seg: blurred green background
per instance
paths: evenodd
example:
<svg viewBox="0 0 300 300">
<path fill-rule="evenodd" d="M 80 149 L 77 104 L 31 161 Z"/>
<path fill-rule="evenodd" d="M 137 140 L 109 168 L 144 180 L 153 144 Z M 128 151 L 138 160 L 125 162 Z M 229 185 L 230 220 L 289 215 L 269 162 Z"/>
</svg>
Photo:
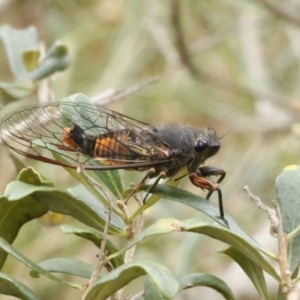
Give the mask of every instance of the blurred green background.
<svg viewBox="0 0 300 300">
<path fill-rule="evenodd" d="M 20 29 L 33 25 L 37 27 L 41 40 L 48 48 L 54 41 L 59 40 L 68 47 L 72 65 L 65 71 L 52 77 L 49 81 L 52 101 L 57 101 L 70 94 L 81 92 L 93 97 L 109 89 L 133 86 L 153 76 L 160 76 L 160 81 L 121 101 L 107 106 L 112 109 L 147 123 L 179 123 L 196 126 L 214 128 L 222 138 L 222 146 L 218 154 L 207 161 L 207 165 L 216 165 L 226 170 L 227 175 L 221 186 L 223 193 L 225 211 L 260 242 L 271 250 L 276 251 L 276 240 L 269 239 L 267 218 L 248 198 L 242 189 L 245 184 L 269 206 L 275 197 L 274 180 L 285 166 L 298 163 L 300 146 L 299 140 L 300 128 L 298 122 L 300 106 L 300 17 L 300 3 L 295 1 L 277 1 L 268 2 L 264 0 L 244 1 L 147 0 L 58 1 L 20 1 L 1 0 L 0 5 L 0 25 L 7 24 Z M 229 284 L 238 299 L 258 299 L 249 279 L 225 256 L 216 252 L 224 246 L 208 238 L 190 234 L 174 234 L 150 239 L 138 246 L 136 258 L 149 259 L 162 263 L 177 275 L 193 272 L 206 272 L 219 276 Z M 22 229 L 14 245 L 36 262 L 56 256 L 63 257 L 73 257 L 94 264 L 96 249 L 75 237 L 64 236 L 58 227 L 46 227 L 37 221 L 33 221 Z M 27 284 L 44 299 L 80 299 L 78 292 L 59 287 L 45 279 L 31 280 L 28 274 L 28 269 L 9 259 L 4 270 Z M 163 200 L 149 210 L 147 224 L 151 224 L 160 218 L 171 217 L 181 219 L 201 216 L 194 210 Z M 68 174 L 59 167 L 27 160 L 25 165 L 32 165 L 62 189 L 76 184 Z M 5 148 L 1 146 L 1 190 L 16 177 L 16 172 Z M 222 299 L 216 293 L 210 294 L 209 289 L 197 288 L 179 294 L 175 299 L 204 299 Z M 9 102 L 3 94 L 1 100 L 5 112 L 40 100 L 36 94 L 19 102 Z M 0 46 L 0 80 L 13 82 L 4 49 Z M 138 182 L 143 174 L 136 172 L 122 172 L 125 183 Z M 205 196 L 186 179 L 180 187 Z M 139 283 L 133 283 L 131 293 L 140 288 Z M 216 203 L 217 198 L 214 194 L 210 200 Z"/>
</svg>

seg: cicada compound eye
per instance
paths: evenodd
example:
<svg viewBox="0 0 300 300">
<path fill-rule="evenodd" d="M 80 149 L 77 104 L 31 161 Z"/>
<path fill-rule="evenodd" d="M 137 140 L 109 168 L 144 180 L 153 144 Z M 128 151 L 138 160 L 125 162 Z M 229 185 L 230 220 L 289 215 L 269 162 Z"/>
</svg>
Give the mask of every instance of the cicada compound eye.
<svg viewBox="0 0 300 300">
<path fill-rule="evenodd" d="M 207 146 L 207 142 L 204 140 L 199 139 L 199 140 L 196 141 L 194 147 L 195 151 L 197 152 L 201 152 L 205 150 Z"/>
</svg>

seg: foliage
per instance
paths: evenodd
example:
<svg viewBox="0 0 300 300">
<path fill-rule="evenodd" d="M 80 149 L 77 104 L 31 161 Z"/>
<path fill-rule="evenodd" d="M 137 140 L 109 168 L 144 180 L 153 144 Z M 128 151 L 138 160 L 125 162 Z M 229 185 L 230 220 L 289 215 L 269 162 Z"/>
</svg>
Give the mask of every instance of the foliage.
<svg viewBox="0 0 300 300">
<path fill-rule="evenodd" d="M 284 299 L 298 283 L 299 251 L 298 230 L 299 166 L 289 166 L 276 179 L 276 193 L 280 208 L 268 209 L 249 192 L 258 207 L 263 208 L 271 219 L 271 232 L 278 237 L 278 254 L 251 237 L 242 227 L 247 227 L 247 231 L 263 231 L 258 215 L 250 201 L 242 201 L 241 188 L 246 182 L 264 198 L 275 197 L 273 179 L 284 166 L 298 161 L 299 127 L 297 121 L 299 106 L 297 39 L 299 40 L 297 4 L 289 3 L 294 10 L 283 9 L 276 1 L 213 1 L 209 2 L 179 1 L 112 1 L 75 1 L 62 3 L 57 0 L 43 5 L 25 1 L 17 9 L 13 3 L 0 7 L 1 20 L 25 28 L 28 20 L 37 26 L 18 31 L 7 25 L 1 27 L 0 34 L 6 55 L 0 55 L 3 67 L 0 81 L 2 114 L 30 103 L 46 103 L 50 100 L 60 100 L 66 96 L 75 97 L 79 91 L 92 96 L 109 88 L 107 92 L 92 98 L 115 106 L 114 101 L 133 93 L 129 90 L 110 88 L 117 86 L 127 86 L 159 73 L 161 82 L 139 96 L 118 104 L 118 111 L 147 122 L 183 122 L 212 127 L 222 135 L 234 128 L 222 141 L 222 150 L 213 160 L 226 169 L 228 175 L 222 186 L 226 211 L 230 211 L 234 219 L 227 214 L 228 229 L 219 218 L 217 207 L 202 197 L 178 188 L 179 182 L 170 180 L 154 189 L 146 204 L 139 207 L 125 207 L 119 201 L 128 191 L 123 187 L 133 180 L 128 174 L 93 172 L 88 173 L 98 184 L 74 170 L 67 169 L 68 177 L 58 168 L 12 158 L 18 171 L 29 164 L 36 166 L 23 169 L 17 179 L 7 184 L 13 177 L 5 150 L 1 153 L 3 195 L 0 199 L 0 263 L 2 270 L 0 277 L 0 292 L 24 299 L 40 299 L 67 298 L 104 299 L 124 287 L 123 295 L 130 294 L 147 299 L 180 299 L 181 291 L 201 286 L 211 287 L 226 299 L 244 298 L 249 293 L 246 287 L 242 296 L 235 293 L 235 287 L 226 283 L 230 276 L 213 276 L 215 270 L 206 271 L 209 261 L 218 259 L 209 243 L 213 239 L 230 245 L 221 252 L 236 262 L 250 279 L 256 291 L 249 298 L 272 299 L 276 289 L 264 281 L 267 272 L 280 289 L 278 299 Z M 42 235 L 51 235 L 51 228 L 38 236 L 24 235 L 29 226 L 42 227 L 34 220 L 51 211 L 67 216 L 58 234 L 60 243 L 53 243 L 50 237 L 45 248 Z M 88 244 L 97 254 L 99 260 L 88 263 L 81 257 L 74 259 L 74 250 Z M 107 200 L 96 186 L 103 182 L 113 201 L 111 220 L 107 222 Z M 16 262 L 31 270 L 29 279 L 13 271 Z M 93 288 L 89 291 L 81 278 L 90 279 L 93 274 L 98 276 L 92 280 Z M 56 285 L 55 292 L 50 283 L 40 284 L 41 277 L 46 277 Z M 135 280 L 136 286 L 131 291 L 129 283 L 142 275 L 143 284 Z M 38 33 L 43 33 L 47 46 L 40 47 Z M 196 243 L 181 241 L 191 236 L 193 232 Z M 279 273 L 269 261 L 270 258 L 279 264 Z M 100 263 L 101 271 L 98 275 L 93 268 Z M 149 209 L 148 222 L 142 226 Z M 72 245 L 69 238 L 73 235 L 76 241 Z M 228 269 L 219 262 L 219 269 Z M 54 154 L 55 160 L 65 159 Z M 52 42 L 58 38 L 64 42 Z M 144 294 L 137 292 L 137 286 Z"/>
</svg>

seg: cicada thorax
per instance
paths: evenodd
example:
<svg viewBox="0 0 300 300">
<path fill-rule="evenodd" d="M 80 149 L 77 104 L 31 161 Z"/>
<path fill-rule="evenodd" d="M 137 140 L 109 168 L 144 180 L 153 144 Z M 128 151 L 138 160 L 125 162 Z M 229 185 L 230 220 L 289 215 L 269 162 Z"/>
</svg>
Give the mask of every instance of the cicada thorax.
<svg viewBox="0 0 300 300">
<path fill-rule="evenodd" d="M 64 146 L 65 150 L 77 151 L 103 163 L 106 165 L 126 165 L 135 164 L 139 162 L 149 162 L 167 158 L 168 156 L 168 152 L 165 146 L 160 142 L 155 140 L 151 134 L 146 130 L 135 131 L 127 128 L 116 130 L 107 131 L 102 134 L 95 135 L 87 133 L 79 126 L 75 124 L 71 127 L 65 128 L 61 140 Z M 142 168 L 133 168 L 131 169 L 144 169 Z"/>
</svg>

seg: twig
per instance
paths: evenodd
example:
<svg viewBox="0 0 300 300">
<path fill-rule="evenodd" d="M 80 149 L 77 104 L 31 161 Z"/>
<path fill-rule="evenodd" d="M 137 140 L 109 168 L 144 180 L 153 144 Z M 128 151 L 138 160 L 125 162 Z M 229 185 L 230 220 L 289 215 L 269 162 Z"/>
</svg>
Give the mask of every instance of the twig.
<svg viewBox="0 0 300 300">
<path fill-rule="evenodd" d="M 292 289 L 291 273 L 288 267 L 287 256 L 288 258 L 287 251 L 287 246 L 288 242 L 286 238 L 286 234 L 284 233 L 283 228 L 281 214 L 280 209 L 277 203 L 273 200 L 273 204 L 276 212 L 276 215 L 278 219 L 278 246 L 279 252 L 277 257 L 281 274 L 281 278 L 283 283 L 282 286 L 282 292 L 287 296 L 291 293 Z"/>
<path fill-rule="evenodd" d="M 249 97 L 264 98 L 269 99 L 275 101 L 279 105 L 286 102 L 283 97 L 279 97 L 253 88 L 249 88 L 235 83 L 212 73 L 200 70 L 192 61 L 188 46 L 186 44 L 184 34 L 181 23 L 180 18 L 180 8 L 181 0 L 172 0 L 171 23 L 173 30 L 178 51 L 182 65 L 186 67 L 186 68 L 193 77 L 198 80 L 203 80 L 207 83 L 222 89 L 226 91 L 234 94 L 238 94 L 244 97 Z"/>
<path fill-rule="evenodd" d="M 142 212 L 138 217 L 136 223 L 135 221 L 135 225 L 129 216 L 128 212 L 127 207 L 122 201 L 117 201 L 116 203 L 117 205 L 123 213 L 124 217 L 123 218 L 127 225 L 128 238 L 129 240 L 133 239 L 136 235 L 137 234 L 141 232 L 146 218 L 146 214 Z M 136 245 L 135 245 L 126 251 L 124 258 L 124 262 L 127 263 L 132 261 L 135 253 L 136 247 Z M 122 288 L 116 293 L 117 295 L 116 299 L 120 299 L 122 293 L 124 289 L 125 288 Z M 137 298 L 135 299 L 139 299 L 141 298 Z"/>
<path fill-rule="evenodd" d="M 172 3 L 171 19 L 171 23 L 173 26 L 175 39 L 182 64 L 187 67 L 188 70 L 193 77 L 199 78 L 200 75 L 198 69 L 195 67 L 190 58 L 189 52 L 184 39 L 184 35 L 183 30 L 181 25 L 180 14 L 180 0 L 173 0 Z"/>
<path fill-rule="evenodd" d="M 299 299 L 300 291 L 297 282 L 295 285 L 292 281 L 291 276 L 291 272 L 288 267 L 288 258 L 287 249 L 289 240 L 283 229 L 282 219 L 280 209 L 278 205 L 274 200 L 272 202 L 275 209 L 272 209 L 263 204 L 259 197 L 252 194 L 248 186 L 245 186 L 244 189 L 249 196 L 251 200 L 255 202 L 258 207 L 263 210 L 267 213 L 271 223 L 271 234 L 273 237 L 275 233 L 278 240 L 278 254 L 276 255 L 276 259 L 279 265 L 281 276 L 282 281 L 281 286 L 283 294 L 285 294 L 287 300 L 294 300 Z"/>
<path fill-rule="evenodd" d="M 144 291 L 142 291 L 133 296 L 129 296 L 124 298 L 124 300 L 138 300 L 143 298 L 144 296 Z"/>
<path fill-rule="evenodd" d="M 99 250 L 99 253 L 97 262 L 92 275 L 90 279 L 89 283 L 87 287 L 84 291 L 81 299 L 84 300 L 90 291 L 93 287 L 98 278 L 101 271 L 103 267 L 106 263 L 105 259 L 106 257 L 106 252 L 105 250 L 109 227 L 111 221 L 112 209 L 112 204 L 111 200 L 108 196 L 107 198 L 108 202 L 107 200 L 108 205 L 107 210 L 107 219 L 104 228 L 101 243 Z M 87 174 L 82 164 L 79 164 L 80 171 L 83 175 L 83 176 L 97 187 L 101 189 L 103 188 L 92 178 Z"/>
<path fill-rule="evenodd" d="M 260 198 L 251 193 L 251 192 L 248 186 L 244 186 L 244 190 L 248 195 L 251 201 L 252 200 L 257 206 L 257 207 L 261 209 L 266 212 L 270 221 L 270 232 L 271 236 L 276 237 L 278 237 L 278 231 L 279 221 L 277 216 L 276 215 L 276 210 L 270 208 L 263 203 Z"/>
<path fill-rule="evenodd" d="M 266 8 L 273 14 L 278 17 L 288 21 L 289 22 L 299 27 L 300 27 L 300 20 L 297 16 L 297 15 L 292 14 L 292 10 L 290 9 L 289 11 L 285 8 L 287 7 L 291 8 L 290 7 L 291 4 L 292 3 L 289 3 L 290 5 L 287 5 L 288 3 L 284 2 L 284 6 L 280 7 L 278 5 L 274 5 L 274 4 L 267 0 L 260 0 L 256 2 L 259 2 L 260 3 Z"/>
<path fill-rule="evenodd" d="M 160 8 L 155 7 L 155 2 L 149 3 L 146 7 L 147 14 L 145 18 L 145 24 L 147 29 L 156 43 L 159 50 L 163 55 L 169 64 L 176 67 L 180 64 L 180 58 L 178 52 L 175 48 L 168 33 L 166 26 L 162 24 L 160 19 L 156 16 Z"/>
<path fill-rule="evenodd" d="M 138 92 L 146 87 L 159 81 L 159 77 L 155 76 L 147 79 L 138 84 L 128 88 L 121 88 L 115 89 L 113 88 L 106 91 L 98 95 L 92 96 L 91 100 L 94 104 L 103 105 L 118 101 Z"/>
</svg>

